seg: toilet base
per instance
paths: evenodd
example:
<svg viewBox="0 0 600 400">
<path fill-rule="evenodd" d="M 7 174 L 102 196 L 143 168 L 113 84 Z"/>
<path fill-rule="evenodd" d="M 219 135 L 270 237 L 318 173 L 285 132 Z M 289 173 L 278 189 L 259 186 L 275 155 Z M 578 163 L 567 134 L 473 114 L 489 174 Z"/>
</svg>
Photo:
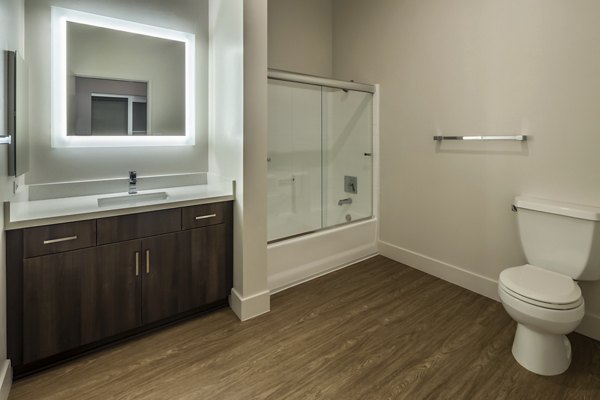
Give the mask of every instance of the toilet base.
<svg viewBox="0 0 600 400">
<path fill-rule="evenodd" d="M 519 323 L 516 331 L 512 349 L 512 353 L 516 361 L 522 366 L 530 371 L 540 375 L 552 376 L 560 374 L 567 370 L 571 362 L 572 355 L 570 342 L 565 335 L 555 334 L 541 333 Z"/>
</svg>

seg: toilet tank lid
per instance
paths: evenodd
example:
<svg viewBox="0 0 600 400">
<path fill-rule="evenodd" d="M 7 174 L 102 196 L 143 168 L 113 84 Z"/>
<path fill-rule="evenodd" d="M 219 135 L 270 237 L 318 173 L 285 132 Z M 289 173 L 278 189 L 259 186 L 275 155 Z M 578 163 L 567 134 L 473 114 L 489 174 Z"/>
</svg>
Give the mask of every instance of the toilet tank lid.
<svg viewBox="0 0 600 400">
<path fill-rule="evenodd" d="M 517 208 L 526 209 L 543 212 L 561 215 L 576 218 L 595 221 L 600 221 L 600 207 L 589 206 L 557 201 L 521 196 L 515 198 L 513 205 Z"/>
</svg>

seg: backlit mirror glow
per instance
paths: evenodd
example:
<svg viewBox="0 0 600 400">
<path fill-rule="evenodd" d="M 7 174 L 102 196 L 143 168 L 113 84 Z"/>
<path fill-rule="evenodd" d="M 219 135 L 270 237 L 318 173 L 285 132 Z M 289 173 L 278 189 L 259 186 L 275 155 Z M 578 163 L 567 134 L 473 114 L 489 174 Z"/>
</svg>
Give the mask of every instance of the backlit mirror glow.
<svg viewBox="0 0 600 400">
<path fill-rule="evenodd" d="M 52 6 L 52 147 L 101 147 L 193 145 L 195 141 L 195 38 L 193 34 Z"/>
</svg>

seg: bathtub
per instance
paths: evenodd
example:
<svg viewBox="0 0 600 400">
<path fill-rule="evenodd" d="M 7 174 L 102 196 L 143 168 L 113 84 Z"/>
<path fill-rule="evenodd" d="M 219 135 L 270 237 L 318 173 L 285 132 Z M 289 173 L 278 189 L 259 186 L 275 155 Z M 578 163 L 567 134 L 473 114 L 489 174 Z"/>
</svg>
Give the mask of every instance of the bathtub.
<svg viewBox="0 0 600 400">
<path fill-rule="evenodd" d="M 272 243 L 267 246 L 268 282 L 269 290 L 274 293 L 307 281 L 373 256 L 377 254 L 377 218 L 360 219 L 360 215 L 352 215 L 354 222 L 293 238 Z"/>
</svg>

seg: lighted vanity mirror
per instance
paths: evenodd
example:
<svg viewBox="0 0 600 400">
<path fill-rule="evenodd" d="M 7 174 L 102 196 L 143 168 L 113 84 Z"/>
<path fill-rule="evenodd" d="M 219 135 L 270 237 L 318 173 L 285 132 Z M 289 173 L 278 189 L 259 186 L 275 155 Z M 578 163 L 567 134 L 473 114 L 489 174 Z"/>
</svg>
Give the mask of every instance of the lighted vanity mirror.
<svg viewBox="0 0 600 400">
<path fill-rule="evenodd" d="M 193 34 L 52 6 L 52 147 L 104 147 L 193 145 L 195 140 L 195 38 Z"/>
</svg>

